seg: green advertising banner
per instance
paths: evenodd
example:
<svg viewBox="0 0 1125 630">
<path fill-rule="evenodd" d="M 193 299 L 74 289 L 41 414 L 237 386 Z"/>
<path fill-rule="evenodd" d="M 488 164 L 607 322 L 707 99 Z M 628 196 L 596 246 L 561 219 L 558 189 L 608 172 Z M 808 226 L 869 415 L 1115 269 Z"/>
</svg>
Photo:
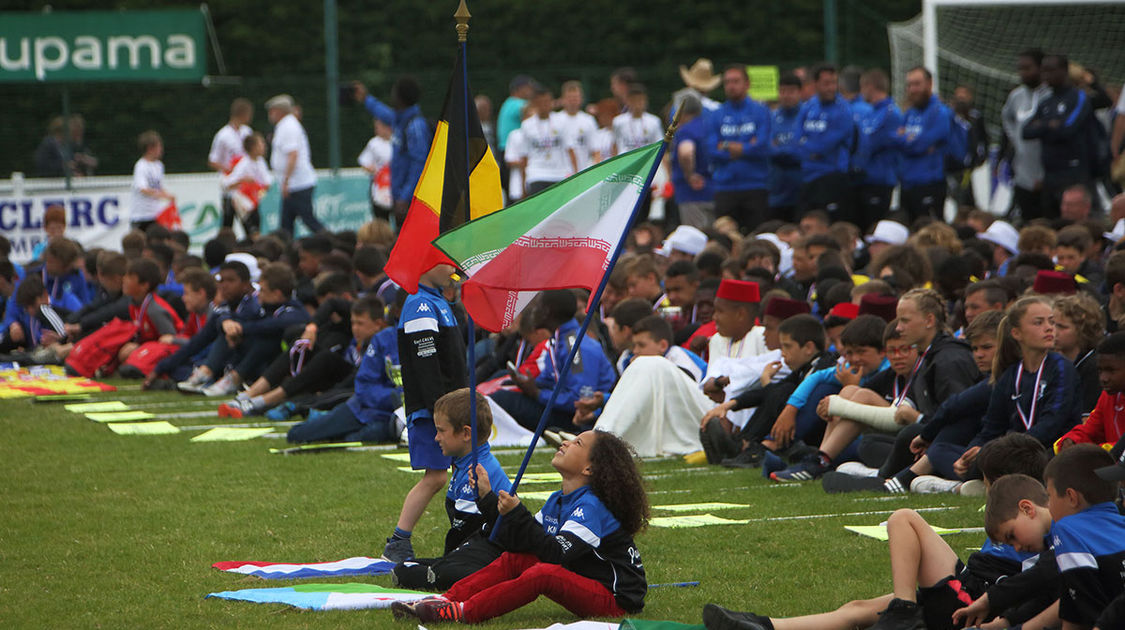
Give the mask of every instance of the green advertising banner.
<svg viewBox="0 0 1125 630">
<path fill-rule="evenodd" d="M 763 101 L 775 101 L 778 97 L 779 70 L 777 66 L 747 66 L 750 83 L 749 94 L 754 100 Z"/>
<path fill-rule="evenodd" d="M 206 42 L 203 14 L 197 9 L 178 10 L 53 12 L 45 13 L 0 12 L 0 82 L 168 81 L 194 82 L 202 79 L 206 70 Z"/>
</svg>

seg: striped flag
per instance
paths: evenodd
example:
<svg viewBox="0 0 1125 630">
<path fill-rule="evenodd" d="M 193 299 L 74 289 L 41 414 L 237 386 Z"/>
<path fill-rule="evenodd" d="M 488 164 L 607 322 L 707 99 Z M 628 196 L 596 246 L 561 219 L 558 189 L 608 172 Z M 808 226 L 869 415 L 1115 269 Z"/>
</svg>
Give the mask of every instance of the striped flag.
<svg viewBox="0 0 1125 630">
<path fill-rule="evenodd" d="M 539 290 L 579 287 L 594 290 L 605 273 L 662 152 L 662 143 L 655 143 L 615 157 L 571 177 L 500 212 L 474 220 L 437 238 L 433 243 L 470 276 L 462 286 L 462 301 L 477 325 L 496 332 L 509 325 Z"/>
<path fill-rule="evenodd" d="M 437 236 L 470 220 L 485 216 L 501 208 L 503 204 L 498 165 L 486 142 L 474 104 L 463 81 L 464 65 L 464 52 L 460 48 L 430 150 L 401 230 L 384 270 L 387 275 L 410 293 L 417 292 L 419 277 L 439 263 L 453 263 L 430 243 Z M 466 104 L 468 115 L 468 148 L 467 152 L 465 124 Z M 466 193 L 468 193 L 470 207 L 466 207 Z"/>
<path fill-rule="evenodd" d="M 301 584 L 289 587 L 247 589 L 210 593 L 205 598 L 213 598 L 244 601 L 256 603 L 278 603 L 309 610 L 348 610 L 378 608 L 388 608 L 396 601 L 415 601 L 431 596 L 431 593 L 381 587 L 372 584 L 356 583 L 335 583 L 333 584 Z"/>
<path fill-rule="evenodd" d="M 378 575 L 390 572 L 395 563 L 378 558 L 362 557 L 353 557 L 337 561 L 310 563 L 285 563 L 249 561 L 245 562 L 231 561 L 213 563 L 213 568 L 228 572 L 250 575 L 265 579 L 288 579 L 334 577 L 357 575 Z"/>
</svg>

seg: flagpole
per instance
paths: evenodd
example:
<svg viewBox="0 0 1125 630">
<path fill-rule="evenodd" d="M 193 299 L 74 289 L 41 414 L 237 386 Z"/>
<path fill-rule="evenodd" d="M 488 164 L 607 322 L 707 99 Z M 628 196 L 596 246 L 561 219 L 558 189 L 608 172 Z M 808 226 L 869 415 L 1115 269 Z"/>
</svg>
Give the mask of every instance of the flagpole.
<svg viewBox="0 0 1125 630">
<path fill-rule="evenodd" d="M 462 113 L 465 150 L 465 182 L 464 193 L 465 213 L 467 220 L 472 218 L 470 198 L 470 179 L 472 166 L 470 161 L 469 118 L 470 97 L 468 78 L 467 37 L 470 15 L 465 0 L 461 0 L 454 15 L 459 46 L 462 59 L 462 90 L 464 105 Z M 470 474 L 474 476 L 477 463 L 478 416 L 477 401 L 477 381 L 475 369 L 476 357 L 475 347 L 476 337 L 475 324 L 472 317 L 466 310 L 467 328 L 467 357 L 470 392 L 470 406 L 471 452 Z"/>
<path fill-rule="evenodd" d="M 563 388 L 567 379 L 581 343 L 587 332 L 590 323 L 593 318 L 611 274 L 622 252 L 624 244 L 645 198 L 643 192 L 636 201 L 620 238 L 612 254 L 607 267 L 592 297 L 585 317 L 576 336 L 575 341 L 569 351 L 567 359 L 559 373 L 555 386 L 551 392 L 530 444 L 512 485 L 511 494 L 515 495 L 538 441 L 542 435 L 559 391 Z M 646 192 L 650 189 L 656 171 L 660 168 L 663 156 L 674 135 L 679 123 L 682 107 L 677 111 L 672 123 L 667 129 L 654 163 L 647 176 L 642 190 Z M 501 515 L 492 531 L 492 539 L 494 540 L 502 517 Z"/>
</svg>

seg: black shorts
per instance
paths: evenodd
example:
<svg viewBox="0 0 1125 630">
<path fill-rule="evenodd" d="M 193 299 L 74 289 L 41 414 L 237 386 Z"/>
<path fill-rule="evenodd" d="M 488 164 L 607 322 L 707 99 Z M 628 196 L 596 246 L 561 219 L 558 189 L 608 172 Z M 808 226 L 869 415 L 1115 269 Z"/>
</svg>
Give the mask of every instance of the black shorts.
<svg viewBox="0 0 1125 630">
<path fill-rule="evenodd" d="M 923 609 L 923 616 L 928 630 L 957 630 L 964 627 L 963 624 L 953 624 L 952 617 L 954 612 L 969 605 L 986 591 L 987 585 L 967 572 L 962 561 L 958 560 L 954 575 L 947 576 L 931 587 L 919 588 L 917 592 L 918 603 Z"/>
</svg>

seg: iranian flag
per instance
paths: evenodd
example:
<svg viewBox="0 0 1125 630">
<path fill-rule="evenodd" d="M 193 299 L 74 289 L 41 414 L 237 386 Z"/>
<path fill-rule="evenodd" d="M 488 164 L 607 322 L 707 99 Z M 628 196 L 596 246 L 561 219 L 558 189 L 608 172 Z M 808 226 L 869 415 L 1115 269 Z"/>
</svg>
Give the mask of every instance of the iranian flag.
<svg viewBox="0 0 1125 630">
<path fill-rule="evenodd" d="M 663 143 L 654 143 L 607 160 L 500 211 L 466 223 L 438 237 L 432 243 L 469 275 L 462 287 L 462 299 L 467 311 L 480 327 L 496 332 L 508 326 L 539 290 L 585 288 L 593 291 L 607 271 L 611 260 L 626 232 L 635 207 L 643 195 L 663 152 Z"/>
</svg>

